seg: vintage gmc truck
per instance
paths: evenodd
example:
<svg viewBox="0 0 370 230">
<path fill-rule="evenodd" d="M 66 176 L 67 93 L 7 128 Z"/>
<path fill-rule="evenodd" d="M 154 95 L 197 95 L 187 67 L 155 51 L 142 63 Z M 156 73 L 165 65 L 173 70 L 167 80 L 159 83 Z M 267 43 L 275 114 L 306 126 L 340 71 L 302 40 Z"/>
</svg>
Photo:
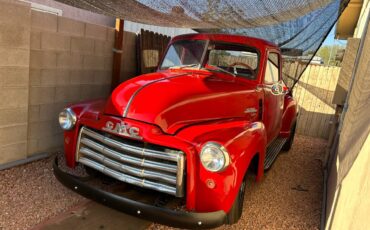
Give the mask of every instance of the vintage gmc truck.
<svg viewBox="0 0 370 230">
<path fill-rule="evenodd" d="M 247 171 L 252 170 L 257 181 L 261 180 L 265 170 L 269 169 L 281 150 L 289 150 L 293 141 L 298 110 L 291 91 L 282 80 L 282 57 L 278 46 L 263 40 L 244 36 L 219 34 L 189 34 L 175 37 L 170 42 L 156 72 L 139 76 L 122 83 L 112 93 L 108 99 L 85 102 L 69 106 L 60 113 L 59 122 L 64 132 L 65 157 L 67 166 L 73 168 L 80 165 L 140 190 L 147 190 L 182 200 L 184 204 L 184 208 L 173 208 L 141 202 L 92 186 L 81 179 L 62 170 L 56 158 L 53 166 L 55 175 L 60 182 L 71 189 L 84 196 L 126 213 L 159 223 L 181 228 L 209 228 L 237 222 L 242 213 Z"/>
</svg>

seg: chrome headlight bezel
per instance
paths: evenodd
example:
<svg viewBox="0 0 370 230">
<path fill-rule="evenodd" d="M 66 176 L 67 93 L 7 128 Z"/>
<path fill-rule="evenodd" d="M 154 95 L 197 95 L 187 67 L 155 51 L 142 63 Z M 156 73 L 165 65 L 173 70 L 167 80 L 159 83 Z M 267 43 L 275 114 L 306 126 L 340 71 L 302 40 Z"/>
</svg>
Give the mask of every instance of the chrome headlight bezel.
<svg viewBox="0 0 370 230">
<path fill-rule="evenodd" d="M 77 119 L 76 115 L 71 108 L 67 108 L 60 112 L 59 115 L 59 124 L 62 129 L 67 131 L 73 129 L 75 126 Z"/>
<path fill-rule="evenodd" d="M 216 142 L 206 142 L 202 147 L 200 155 L 200 159 L 201 163 L 205 169 L 211 172 L 221 172 L 225 170 L 228 166 L 230 163 L 230 157 L 225 147 L 220 144 Z M 213 151 L 214 156 L 213 159 L 211 157 L 211 161 L 214 160 L 216 155 L 218 159 L 215 160 L 221 161 L 222 162 L 217 162 L 218 164 L 219 165 L 213 168 L 209 166 L 211 165 L 209 164 L 211 155 L 213 155 L 208 151 L 212 151 L 213 149 L 214 153 Z"/>
</svg>

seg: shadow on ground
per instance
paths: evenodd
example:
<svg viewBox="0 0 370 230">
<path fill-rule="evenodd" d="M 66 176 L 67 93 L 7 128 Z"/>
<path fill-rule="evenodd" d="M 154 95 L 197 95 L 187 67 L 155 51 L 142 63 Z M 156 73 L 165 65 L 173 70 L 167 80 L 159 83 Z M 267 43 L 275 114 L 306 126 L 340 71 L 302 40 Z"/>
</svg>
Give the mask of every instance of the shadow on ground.
<svg viewBox="0 0 370 230">
<path fill-rule="evenodd" d="M 64 187 L 55 179 L 51 170 L 52 159 L 47 159 L 7 170 L 0 171 L 0 206 L 2 210 L 0 214 L 0 229 L 6 230 L 11 229 L 24 229 L 67 230 L 108 229 L 132 230 L 149 229 L 172 229 L 165 226 L 150 223 L 124 214 L 87 200 Z M 244 211 L 241 219 L 237 224 L 230 226 L 223 226 L 218 229 L 319 229 L 321 209 L 323 177 L 321 163 L 325 150 L 326 144 L 325 140 L 312 138 L 298 135 L 291 150 L 285 153 L 281 153 L 272 167 L 265 175 L 264 179 L 259 183 L 252 183 L 246 194 L 244 204 Z"/>
</svg>

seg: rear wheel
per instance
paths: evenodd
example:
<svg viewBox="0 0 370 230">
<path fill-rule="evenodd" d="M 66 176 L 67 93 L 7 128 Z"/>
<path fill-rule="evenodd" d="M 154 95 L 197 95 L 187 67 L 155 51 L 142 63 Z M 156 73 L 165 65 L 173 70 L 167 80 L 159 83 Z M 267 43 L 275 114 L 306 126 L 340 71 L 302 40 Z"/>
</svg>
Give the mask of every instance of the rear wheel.
<svg viewBox="0 0 370 230">
<path fill-rule="evenodd" d="M 243 205 L 245 192 L 247 184 L 247 179 L 246 181 L 247 176 L 248 175 L 246 175 L 239 189 L 238 195 L 237 196 L 232 207 L 227 215 L 227 223 L 231 225 L 237 223 L 241 216 L 243 209 Z"/>
<path fill-rule="evenodd" d="M 293 143 L 296 129 L 296 121 L 291 128 L 289 137 L 288 138 L 285 144 L 283 145 L 282 150 L 284 151 L 288 151 L 290 150 Z"/>
</svg>

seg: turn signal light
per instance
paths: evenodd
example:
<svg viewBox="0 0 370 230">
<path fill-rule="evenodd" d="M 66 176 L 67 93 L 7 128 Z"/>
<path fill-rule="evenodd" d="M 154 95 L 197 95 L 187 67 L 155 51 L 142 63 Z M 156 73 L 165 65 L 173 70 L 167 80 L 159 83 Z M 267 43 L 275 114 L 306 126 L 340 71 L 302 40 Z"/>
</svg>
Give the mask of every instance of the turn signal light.
<svg viewBox="0 0 370 230">
<path fill-rule="evenodd" d="M 211 189 L 214 189 L 216 186 L 215 181 L 212 179 L 207 179 L 206 182 L 207 187 Z"/>
</svg>

